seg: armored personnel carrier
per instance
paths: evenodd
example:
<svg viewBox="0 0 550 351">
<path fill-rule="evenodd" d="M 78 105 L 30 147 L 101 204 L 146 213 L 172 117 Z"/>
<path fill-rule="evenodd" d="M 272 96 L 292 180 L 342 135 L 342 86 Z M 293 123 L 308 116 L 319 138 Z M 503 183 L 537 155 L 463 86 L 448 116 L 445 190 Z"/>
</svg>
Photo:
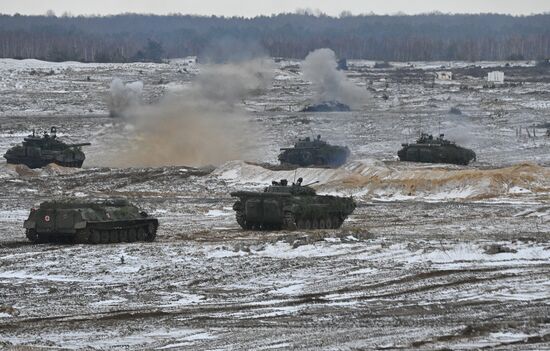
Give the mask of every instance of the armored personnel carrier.
<svg viewBox="0 0 550 351">
<path fill-rule="evenodd" d="M 8 163 L 15 164 L 23 164 L 31 168 L 40 168 L 52 163 L 67 167 L 81 167 L 85 159 L 85 155 L 80 148 L 92 144 L 88 143 L 67 144 L 57 139 L 56 132 L 56 127 L 52 127 L 49 134 L 45 131 L 42 136 L 36 136 L 34 129 L 32 134 L 24 138 L 23 144 L 12 147 L 8 150 L 4 156 Z"/>
<path fill-rule="evenodd" d="M 151 241 L 155 239 L 158 226 L 158 220 L 146 214 L 124 199 L 111 199 L 100 201 L 86 201 L 79 199 L 69 199 L 57 201 L 49 201 L 41 203 L 39 207 L 31 210 L 29 217 L 24 223 L 27 238 L 34 243 L 54 242 L 87 243 L 93 244 L 144 241 Z"/>
<path fill-rule="evenodd" d="M 308 185 L 302 186 L 302 178 L 299 178 L 297 183 L 289 185 L 285 178 L 279 182 L 274 181 L 271 186 L 265 188 L 263 192 L 247 191 L 232 192 L 230 196 L 238 198 L 233 207 L 236 212 L 236 220 L 243 229 L 269 230 L 324 229 L 330 229 L 339 228 L 347 217 L 354 211 L 356 205 L 353 199 L 327 195 L 317 195 L 314 189 Z"/>
<path fill-rule="evenodd" d="M 312 140 L 308 137 L 304 139 L 300 139 L 295 143 L 294 147 L 288 148 L 281 148 L 282 153 L 277 157 L 282 164 L 291 164 L 301 166 L 323 166 L 338 167 L 345 163 L 350 154 L 350 151 L 348 147 L 330 145 L 326 142 L 321 140 L 321 136 L 319 134 L 316 139 Z"/>
<path fill-rule="evenodd" d="M 403 148 L 397 152 L 401 161 L 423 162 L 430 163 L 446 163 L 462 165 L 466 165 L 471 161 L 476 159 L 476 155 L 473 150 L 461 147 L 450 141 L 444 139 L 444 134 L 440 134 L 440 136 L 434 139 L 432 135 L 422 133 L 415 143 L 409 144 L 402 144 Z"/>
</svg>

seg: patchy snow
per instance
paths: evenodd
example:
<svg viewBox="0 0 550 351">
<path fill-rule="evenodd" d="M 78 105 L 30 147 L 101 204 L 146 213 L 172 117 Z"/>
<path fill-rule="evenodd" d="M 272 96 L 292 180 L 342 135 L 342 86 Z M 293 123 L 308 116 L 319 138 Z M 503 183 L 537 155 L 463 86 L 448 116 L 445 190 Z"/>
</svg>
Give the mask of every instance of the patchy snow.
<svg viewBox="0 0 550 351">
<path fill-rule="evenodd" d="M 474 65 L 497 67 L 504 62 L 421 62 L 397 63 L 389 70 L 371 70 L 373 62 L 349 60 L 348 78 L 372 95 L 370 101 L 351 113 L 297 113 L 314 95 L 298 69 L 300 61 L 283 60 L 267 93 L 248 96 L 241 103 L 252 128 L 244 129 L 239 142 L 253 140 L 254 146 L 235 160 L 216 165 L 212 174 L 181 166 L 148 168 L 103 167 L 105 158 L 112 158 L 121 142 L 132 145 L 137 130 L 123 119 L 108 118 L 105 95 L 114 76 L 125 82 L 143 81 L 144 102 L 155 102 L 168 91 L 188 86 L 202 67 L 176 60 L 167 64 L 93 64 L 0 60 L 0 150 L 18 144 L 32 129 L 45 130 L 56 124 L 65 140 L 93 142 L 85 150 L 87 158 L 82 170 L 51 166 L 36 171 L 0 163 L 0 346 L 5 348 L 138 349 L 377 349 L 385 345 L 395 348 L 458 349 L 497 345 L 547 334 L 549 238 L 550 230 L 549 186 L 550 140 L 544 136 L 545 128 L 537 128 L 536 137 L 516 136 L 515 130 L 548 122 L 548 83 L 539 75 L 515 76 L 525 84 L 486 90 L 481 79 L 457 76 L 457 81 L 431 86 L 432 70 L 454 70 Z M 31 207 L 45 200 L 62 196 L 103 197 L 124 196 L 161 222 L 155 243 L 88 245 L 29 244 L 21 224 Z M 235 221 L 230 192 L 241 189 L 260 190 L 275 180 L 296 178 L 315 183 L 318 194 L 353 195 L 359 206 L 338 230 L 244 232 Z M 287 171 L 274 171 L 242 161 L 277 163 L 278 148 L 292 145 L 297 138 L 319 134 L 330 143 L 349 146 L 353 156 L 339 169 L 300 168 Z M 439 129 L 455 142 L 477 151 L 477 161 L 468 166 L 422 164 L 396 161 L 396 153 L 402 143 L 412 141 L 420 131 L 439 133 Z M 490 245 L 502 247 L 504 252 L 489 254 Z M 450 107 L 459 107 L 463 115 L 449 115 Z M 534 338 L 533 349 L 546 347 Z"/>
</svg>

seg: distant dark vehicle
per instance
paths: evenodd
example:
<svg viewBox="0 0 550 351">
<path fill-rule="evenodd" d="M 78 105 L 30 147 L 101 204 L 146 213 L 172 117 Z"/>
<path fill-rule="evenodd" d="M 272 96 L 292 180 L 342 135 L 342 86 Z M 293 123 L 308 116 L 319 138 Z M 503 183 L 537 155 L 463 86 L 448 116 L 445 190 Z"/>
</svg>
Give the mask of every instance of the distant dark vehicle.
<svg viewBox="0 0 550 351">
<path fill-rule="evenodd" d="M 422 133 L 415 143 L 411 144 L 402 144 L 403 148 L 397 152 L 401 161 L 423 162 L 430 163 L 446 163 L 462 165 L 466 165 L 471 161 L 476 159 L 476 153 L 472 150 L 458 146 L 454 143 L 444 139 L 444 135 L 442 133 L 438 138 L 434 139 L 432 135 Z"/>
<path fill-rule="evenodd" d="M 52 127 L 49 135 L 46 131 L 42 136 L 36 136 L 34 129 L 32 134 L 24 138 L 23 144 L 12 147 L 8 150 L 4 156 L 8 163 L 13 164 L 23 164 L 31 168 L 40 168 L 52 163 L 66 167 L 81 167 L 85 159 L 85 155 L 80 148 L 83 146 L 92 145 L 89 143 L 67 144 L 57 139 L 56 132 L 56 128 Z"/>
<path fill-rule="evenodd" d="M 346 112 L 351 111 L 351 109 L 348 105 L 335 101 L 330 101 L 326 102 L 323 102 L 318 104 L 312 105 L 307 106 L 300 111 L 302 112 Z"/>
<path fill-rule="evenodd" d="M 85 201 L 78 199 L 69 199 L 57 201 L 49 201 L 41 203 L 39 208 L 32 208 L 29 217 L 24 223 L 27 238 L 34 243 L 56 242 L 85 243 L 93 244 L 144 241 L 151 241 L 155 239 L 158 226 L 158 220 L 146 214 L 124 199 L 111 199 L 100 201 Z"/>
<path fill-rule="evenodd" d="M 348 69 L 347 60 L 346 58 L 342 58 L 338 60 L 337 64 L 337 68 L 338 70 L 342 70 L 347 71 Z"/>
<path fill-rule="evenodd" d="M 296 184 L 288 185 L 286 178 L 278 182 L 273 182 L 271 186 L 265 188 L 263 192 L 247 191 L 232 192 L 230 196 L 238 198 L 233 207 L 236 212 L 236 220 L 241 227 L 246 230 L 268 230 L 325 229 L 332 229 L 339 228 L 347 217 L 354 211 L 356 204 L 352 198 L 348 198 L 326 195 L 317 195 L 314 189 L 308 186 L 301 186 L 302 178 L 299 178 Z"/>
<path fill-rule="evenodd" d="M 450 114 L 458 115 L 462 115 L 462 112 L 459 108 L 455 107 L 451 107 L 451 109 L 449 111 Z"/>
<path fill-rule="evenodd" d="M 389 62 L 385 61 L 381 62 L 376 62 L 373 67 L 373 68 L 380 69 L 391 68 L 392 66 Z"/>
<path fill-rule="evenodd" d="M 338 167 L 345 163 L 350 154 L 350 149 L 347 147 L 331 145 L 326 142 L 321 140 L 321 136 L 319 134 L 317 138 L 312 140 L 308 137 L 301 139 L 291 148 L 281 148 L 282 153 L 277 157 L 282 164 L 289 164 L 301 166 L 323 166 Z"/>
</svg>

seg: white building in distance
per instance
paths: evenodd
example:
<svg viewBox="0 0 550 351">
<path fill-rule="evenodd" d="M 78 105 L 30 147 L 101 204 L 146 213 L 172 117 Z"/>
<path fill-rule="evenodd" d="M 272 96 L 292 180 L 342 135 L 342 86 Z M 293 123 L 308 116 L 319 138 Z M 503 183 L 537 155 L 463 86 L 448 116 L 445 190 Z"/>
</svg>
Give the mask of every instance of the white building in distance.
<svg viewBox="0 0 550 351">
<path fill-rule="evenodd" d="M 487 81 L 489 82 L 496 83 L 503 83 L 504 81 L 504 72 L 500 71 L 493 71 L 488 73 Z"/>
</svg>

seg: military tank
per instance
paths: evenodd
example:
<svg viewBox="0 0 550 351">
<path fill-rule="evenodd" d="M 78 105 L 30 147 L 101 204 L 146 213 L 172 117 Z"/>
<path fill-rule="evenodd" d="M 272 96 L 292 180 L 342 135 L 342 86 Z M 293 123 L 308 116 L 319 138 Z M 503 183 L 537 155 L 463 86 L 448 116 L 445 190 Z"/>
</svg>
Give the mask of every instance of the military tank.
<svg viewBox="0 0 550 351">
<path fill-rule="evenodd" d="M 37 243 L 53 242 L 86 243 L 94 244 L 143 241 L 151 241 L 155 239 L 158 226 L 158 220 L 148 215 L 124 199 L 110 199 L 99 201 L 86 201 L 79 199 L 66 199 L 57 201 L 48 201 L 41 203 L 39 207 L 32 209 L 28 218 L 24 223 L 27 238 L 32 242 Z"/>
<path fill-rule="evenodd" d="M 67 144 L 57 139 L 56 132 L 56 127 L 51 127 L 50 133 L 44 132 L 42 136 L 36 135 L 34 129 L 32 134 L 24 138 L 23 144 L 12 147 L 8 150 L 4 156 L 8 163 L 13 164 L 23 164 L 31 168 L 40 168 L 52 163 L 67 167 L 81 167 L 85 159 L 85 155 L 80 148 L 92 144 L 88 143 Z"/>
<path fill-rule="evenodd" d="M 398 155 L 401 161 L 423 162 L 430 163 L 446 163 L 462 165 L 466 165 L 473 160 L 476 160 L 476 154 L 473 150 L 461 147 L 450 141 L 444 139 L 444 134 L 440 134 L 440 136 L 434 139 L 432 135 L 422 133 L 415 143 L 410 144 L 406 143 L 402 144 L 403 148 L 398 151 Z"/>
<path fill-rule="evenodd" d="M 332 229 L 339 228 L 347 217 L 354 211 L 356 205 L 354 199 L 327 195 L 317 195 L 314 189 L 308 186 L 314 184 L 302 185 L 302 177 L 290 186 L 285 178 L 279 182 L 274 181 L 271 186 L 265 188 L 263 192 L 249 191 L 242 191 L 232 192 L 230 196 L 239 198 L 232 207 L 236 212 L 236 220 L 241 227 L 246 230 L 268 230 L 325 229 Z"/>
<path fill-rule="evenodd" d="M 338 167 L 345 163 L 350 154 L 350 149 L 347 147 L 331 145 L 321 139 L 319 134 L 317 138 L 312 140 L 308 137 L 298 140 L 292 148 L 281 148 L 282 153 L 278 157 L 281 164 L 289 164 L 301 166 L 321 166 Z"/>
</svg>

